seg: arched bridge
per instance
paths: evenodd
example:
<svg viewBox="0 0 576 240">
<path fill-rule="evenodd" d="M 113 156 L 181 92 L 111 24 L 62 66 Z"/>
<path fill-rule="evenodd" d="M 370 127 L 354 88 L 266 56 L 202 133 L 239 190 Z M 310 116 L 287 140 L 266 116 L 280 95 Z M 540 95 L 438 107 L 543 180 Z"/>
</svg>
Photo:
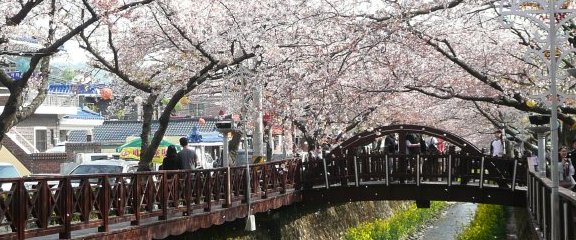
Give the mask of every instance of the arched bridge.
<svg viewBox="0 0 576 240">
<path fill-rule="evenodd" d="M 8 179 L 1 179 L 0 206 L 0 239 L 77 239 L 162 238 L 216 225 L 246 217 L 249 209 L 254 213 L 264 212 L 297 202 L 318 202 L 323 203 L 374 200 L 414 200 L 423 208 L 432 200 L 476 202 L 528 207 L 538 224 L 549 227 L 549 182 L 539 177 L 533 170 L 529 171 L 525 160 L 517 159 L 493 158 L 481 155 L 477 148 L 458 136 L 436 129 L 413 125 L 398 125 L 379 128 L 358 135 L 341 144 L 322 158 L 290 159 L 249 166 L 249 172 L 245 166 L 201 170 L 145 172 L 126 174 L 81 175 Z M 450 151 L 440 154 L 406 154 L 405 138 L 409 133 L 419 133 L 442 138 L 451 145 Z M 565 214 L 563 231 L 569 239 L 573 239 L 575 223 L 572 217 L 576 206 L 574 198 L 562 190 L 562 204 Z M 399 153 L 369 146 L 391 134 L 397 135 L 399 140 Z"/>
</svg>

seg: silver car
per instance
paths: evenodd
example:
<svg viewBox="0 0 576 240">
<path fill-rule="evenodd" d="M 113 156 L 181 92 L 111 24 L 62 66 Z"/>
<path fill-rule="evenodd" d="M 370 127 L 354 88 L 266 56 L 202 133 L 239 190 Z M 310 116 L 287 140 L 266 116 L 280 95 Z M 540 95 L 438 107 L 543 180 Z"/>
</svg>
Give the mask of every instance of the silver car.
<svg viewBox="0 0 576 240">
<path fill-rule="evenodd" d="M 18 178 L 22 176 L 13 164 L 0 162 L 0 179 L 7 178 Z M 0 185 L 1 185 L 0 189 L 3 191 L 10 191 L 12 187 L 12 183 L 1 183 Z"/>
<path fill-rule="evenodd" d="M 138 161 L 114 160 L 97 160 L 92 162 L 84 163 L 80 164 L 70 172 L 70 175 L 89 174 L 96 174 L 117 173 L 127 173 L 136 172 L 138 165 Z"/>
</svg>

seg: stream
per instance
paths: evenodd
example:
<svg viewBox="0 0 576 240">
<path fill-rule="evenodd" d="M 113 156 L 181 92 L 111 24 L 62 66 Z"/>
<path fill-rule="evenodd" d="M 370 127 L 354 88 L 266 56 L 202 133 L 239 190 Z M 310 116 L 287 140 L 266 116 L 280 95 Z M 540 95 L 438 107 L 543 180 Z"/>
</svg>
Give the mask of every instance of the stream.
<svg viewBox="0 0 576 240">
<path fill-rule="evenodd" d="M 414 236 L 408 239 L 415 240 L 451 240 L 456 239 L 457 235 L 468 225 L 473 218 L 478 204 L 470 203 L 454 203 L 444 210 L 437 219 L 431 221 L 430 225 L 421 230 Z"/>
</svg>

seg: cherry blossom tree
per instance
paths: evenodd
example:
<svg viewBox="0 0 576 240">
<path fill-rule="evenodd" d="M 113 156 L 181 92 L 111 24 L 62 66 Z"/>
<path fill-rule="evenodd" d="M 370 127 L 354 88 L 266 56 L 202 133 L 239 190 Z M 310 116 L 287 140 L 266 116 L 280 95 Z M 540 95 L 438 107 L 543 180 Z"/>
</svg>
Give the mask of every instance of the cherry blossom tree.
<svg viewBox="0 0 576 240">
<path fill-rule="evenodd" d="M 541 49 L 540 43 L 536 42 L 531 34 L 533 27 L 521 24 L 511 29 L 504 29 L 494 6 L 490 5 L 479 6 L 467 5 L 446 14 L 437 16 L 435 21 L 413 22 L 409 31 L 413 33 L 414 41 L 409 37 L 405 39 L 421 51 L 430 53 L 422 61 L 435 61 L 426 71 L 422 70 L 412 75 L 413 82 L 405 85 L 406 88 L 440 99 L 458 99 L 466 101 L 487 104 L 477 104 L 478 111 L 491 114 L 483 114 L 495 127 L 504 128 L 511 135 L 521 134 L 520 128 L 525 128 L 526 123 L 519 123 L 525 113 L 549 114 L 550 110 L 546 98 L 538 100 L 536 104 L 530 103 L 537 95 L 546 91 L 548 87 L 545 64 L 533 56 L 524 54 L 530 49 Z M 576 109 L 568 103 L 560 107 L 559 119 L 567 126 L 574 126 L 575 120 L 572 115 Z M 563 72 L 559 77 L 559 89 L 570 92 L 576 80 Z M 511 124 L 498 117 L 503 112 L 513 112 L 516 122 Z M 561 68 L 571 68 L 573 63 L 564 58 Z M 413 76 L 427 74 L 429 78 L 417 78 Z M 447 21 L 452 27 L 448 29 Z"/>
<path fill-rule="evenodd" d="M 264 63 L 260 68 L 267 81 L 268 110 L 276 113 L 277 117 L 289 123 L 285 128 L 293 125 L 303 133 L 310 150 L 314 150 L 320 144 L 340 141 L 360 130 L 393 122 L 411 122 L 427 120 L 421 112 L 417 117 L 419 101 L 430 101 L 420 96 L 412 101 L 406 93 L 404 72 L 399 72 L 399 64 L 406 60 L 403 50 L 411 51 L 405 47 L 398 49 L 403 43 L 403 37 L 411 20 L 460 5 L 464 1 L 431 1 L 427 4 L 416 4 L 409 1 L 372 3 L 349 1 L 336 1 L 324 4 L 311 1 L 294 6 L 285 5 L 287 9 L 295 9 L 289 14 L 284 14 L 287 24 L 279 25 L 270 32 L 268 44 L 265 48 Z M 417 67 L 417 62 L 407 63 L 406 68 Z"/>
<path fill-rule="evenodd" d="M 83 46 L 94 58 L 94 66 L 114 74 L 120 81 L 115 84 L 121 95 L 133 97 L 144 94 L 147 96 L 143 106 L 143 123 L 141 135 L 142 143 L 142 152 L 139 170 L 148 170 L 152 159 L 166 131 L 170 119 L 170 115 L 179 101 L 205 82 L 220 79 L 230 73 L 238 65 L 254 56 L 259 47 L 251 41 L 252 29 L 259 26 L 247 23 L 251 21 L 250 16 L 242 15 L 240 10 L 243 4 L 230 2 L 191 2 L 184 4 L 178 1 L 158 1 L 158 2 L 115 19 L 86 31 L 80 35 Z M 150 141 L 149 137 L 154 106 L 159 105 L 161 99 L 169 99 L 159 117 L 159 127 Z M 138 19 L 137 23 L 126 27 L 127 19 Z"/>
<path fill-rule="evenodd" d="M 15 125 L 32 115 L 44 100 L 47 92 L 50 58 L 55 55 L 64 44 L 82 31 L 92 25 L 113 14 L 123 12 L 154 1 L 155 0 L 129 1 L 120 2 L 116 1 L 84 0 L 80 1 L 54 0 L 29 0 L 27 1 L 4 1 L 0 3 L 0 10 L 7 16 L 0 25 L 0 60 L 4 61 L 11 57 L 25 57 L 29 59 L 28 68 L 18 80 L 12 79 L 5 71 L 0 71 L 0 83 L 7 88 L 10 94 L 8 99 L 0 116 L 0 141 L 4 138 L 5 134 Z M 35 39 L 39 44 L 29 47 L 13 39 L 24 37 Z M 28 89 L 37 90 L 30 103 L 26 104 L 24 99 Z"/>
</svg>

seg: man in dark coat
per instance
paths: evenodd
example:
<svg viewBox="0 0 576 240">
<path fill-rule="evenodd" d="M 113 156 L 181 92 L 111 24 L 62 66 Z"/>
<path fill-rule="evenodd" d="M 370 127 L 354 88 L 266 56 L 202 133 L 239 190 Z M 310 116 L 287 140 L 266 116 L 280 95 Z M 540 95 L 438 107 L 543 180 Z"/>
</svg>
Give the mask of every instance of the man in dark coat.
<svg viewBox="0 0 576 240">
<path fill-rule="evenodd" d="M 182 137 L 179 141 L 181 146 L 182 146 L 182 150 L 178 153 L 178 156 L 180 160 L 182 165 L 182 169 L 186 170 L 189 169 L 193 169 L 193 170 L 197 168 L 197 161 L 198 159 L 196 154 L 194 150 L 190 149 L 188 146 L 188 141 L 186 137 Z"/>
</svg>

